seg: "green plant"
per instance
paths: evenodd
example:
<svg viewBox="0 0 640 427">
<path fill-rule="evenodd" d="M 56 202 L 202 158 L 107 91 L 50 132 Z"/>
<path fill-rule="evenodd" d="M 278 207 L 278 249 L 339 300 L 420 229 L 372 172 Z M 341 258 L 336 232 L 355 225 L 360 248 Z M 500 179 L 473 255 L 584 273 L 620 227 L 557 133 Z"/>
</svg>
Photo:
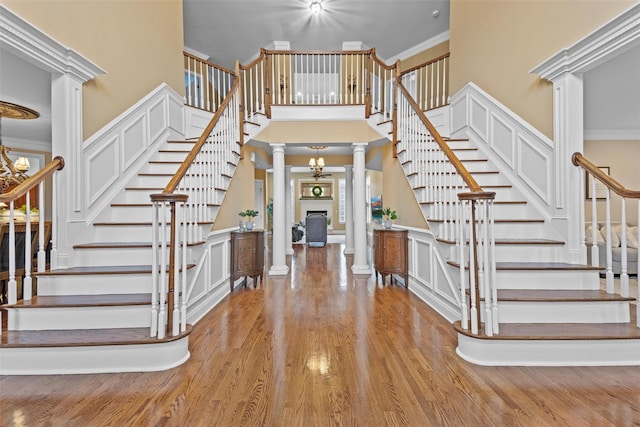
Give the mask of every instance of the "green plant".
<svg viewBox="0 0 640 427">
<path fill-rule="evenodd" d="M 269 202 L 266 206 L 266 211 L 268 216 L 271 217 L 273 214 L 273 198 L 269 198 Z"/>
<path fill-rule="evenodd" d="M 327 225 L 331 225 L 331 217 L 327 217 Z"/>
<path fill-rule="evenodd" d="M 396 211 L 391 209 L 392 208 L 386 207 L 388 208 L 383 208 L 381 212 L 383 217 L 386 219 L 384 220 L 395 220 L 397 219 L 397 215 Z"/>
<path fill-rule="evenodd" d="M 239 213 L 240 216 L 243 217 L 248 217 L 251 219 L 256 216 L 257 216 L 259 212 L 255 210 L 249 209 Z"/>
<path fill-rule="evenodd" d="M 17 210 L 23 213 L 26 213 L 26 205 L 19 206 Z M 38 213 L 39 211 L 37 207 L 31 207 L 31 212 L 34 213 Z"/>
</svg>

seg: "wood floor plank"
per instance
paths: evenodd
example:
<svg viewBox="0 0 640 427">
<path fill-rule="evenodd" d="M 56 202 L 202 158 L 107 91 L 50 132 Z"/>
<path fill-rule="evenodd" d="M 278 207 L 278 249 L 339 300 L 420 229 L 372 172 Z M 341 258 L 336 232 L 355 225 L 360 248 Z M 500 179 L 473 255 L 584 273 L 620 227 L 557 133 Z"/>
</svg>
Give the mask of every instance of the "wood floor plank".
<svg viewBox="0 0 640 427">
<path fill-rule="evenodd" d="M 164 372 L 62 376 L 0 377 L 0 425 L 100 426 L 104 425 L 231 426 L 542 426 L 623 426 L 640 424 L 640 370 L 636 367 L 486 367 L 469 364 L 456 355 L 457 336 L 453 326 L 402 286 L 384 286 L 372 276 L 366 279 L 351 276 L 351 258 L 342 256 L 343 245 L 328 244 L 324 249 L 294 245 L 290 274 L 285 278 L 268 277 L 259 287 L 238 288 L 195 325 L 190 336 L 191 358 L 183 365 Z"/>
</svg>

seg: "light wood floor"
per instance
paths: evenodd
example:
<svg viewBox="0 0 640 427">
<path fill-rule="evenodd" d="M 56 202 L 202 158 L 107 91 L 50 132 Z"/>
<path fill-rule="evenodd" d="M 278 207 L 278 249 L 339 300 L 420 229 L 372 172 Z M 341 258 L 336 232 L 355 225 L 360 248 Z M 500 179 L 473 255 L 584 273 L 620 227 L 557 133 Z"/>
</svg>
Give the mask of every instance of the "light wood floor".
<svg viewBox="0 0 640 427">
<path fill-rule="evenodd" d="M 191 359 L 183 365 L 167 372 L 33 377 L 0 377 L 0 425 L 12 426 L 401 426 L 449 425 L 454 426 L 617 426 L 640 425 L 640 368 L 632 367 L 518 368 L 479 367 L 463 361 L 455 354 L 456 338 L 452 326 L 401 286 L 382 286 L 373 279 L 354 279 L 349 272 L 350 260 L 341 255 L 341 244 L 312 249 L 296 244 L 289 278 L 268 280 L 257 288 L 237 289 L 196 325 L 190 339 Z"/>
</svg>

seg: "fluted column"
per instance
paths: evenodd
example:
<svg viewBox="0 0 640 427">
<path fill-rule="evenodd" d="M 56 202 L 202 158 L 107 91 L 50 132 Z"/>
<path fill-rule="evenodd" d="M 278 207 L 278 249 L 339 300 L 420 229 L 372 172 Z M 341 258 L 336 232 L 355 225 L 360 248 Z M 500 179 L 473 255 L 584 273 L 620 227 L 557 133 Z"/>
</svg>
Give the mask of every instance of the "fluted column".
<svg viewBox="0 0 640 427">
<path fill-rule="evenodd" d="M 365 157 L 365 149 L 368 143 L 353 143 L 353 176 L 354 186 L 353 191 L 354 197 L 353 201 L 354 259 L 352 269 L 353 274 L 362 274 L 371 275 L 371 270 L 367 260 L 366 212 L 366 200 Z"/>
<path fill-rule="evenodd" d="M 286 263 L 285 245 L 286 241 L 285 236 L 286 229 L 285 220 L 285 169 L 284 154 L 285 148 L 284 144 L 271 144 L 273 152 L 273 225 L 272 248 L 272 265 L 269 271 L 269 275 L 285 275 L 289 272 Z"/>
<path fill-rule="evenodd" d="M 286 255 L 293 255 L 292 239 L 291 204 L 291 166 L 285 166 L 285 181 L 284 185 L 285 189 L 285 235 L 286 247 L 285 251 Z"/>
<path fill-rule="evenodd" d="M 350 255 L 354 254 L 353 206 L 353 166 L 349 165 L 345 167 L 345 244 L 344 255 Z"/>
</svg>

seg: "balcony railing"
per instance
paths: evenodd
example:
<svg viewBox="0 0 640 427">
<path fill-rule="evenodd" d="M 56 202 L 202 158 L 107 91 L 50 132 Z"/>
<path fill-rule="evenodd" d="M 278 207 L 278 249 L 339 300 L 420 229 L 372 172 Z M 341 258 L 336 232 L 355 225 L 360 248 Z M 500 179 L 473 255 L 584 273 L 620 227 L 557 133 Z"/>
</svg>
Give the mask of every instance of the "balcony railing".
<svg viewBox="0 0 640 427">
<path fill-rule="evenodd" d="M 401 79 L 402 83 L 414 99 L 422 111 L 426 111 L 448 105 L 449 91 L 449 53 L 446 54 L 422 64 L 409 69 L 402 72 Z"/>
<path fill-rule="evenodd" d="M 212 112 L 216 111 L 232 87 L 234 79 L 234 72 L 224 68 L 185 52 L 184 51 L 185 81 L 185 104 L 197 108 Z"/>
</svg>

